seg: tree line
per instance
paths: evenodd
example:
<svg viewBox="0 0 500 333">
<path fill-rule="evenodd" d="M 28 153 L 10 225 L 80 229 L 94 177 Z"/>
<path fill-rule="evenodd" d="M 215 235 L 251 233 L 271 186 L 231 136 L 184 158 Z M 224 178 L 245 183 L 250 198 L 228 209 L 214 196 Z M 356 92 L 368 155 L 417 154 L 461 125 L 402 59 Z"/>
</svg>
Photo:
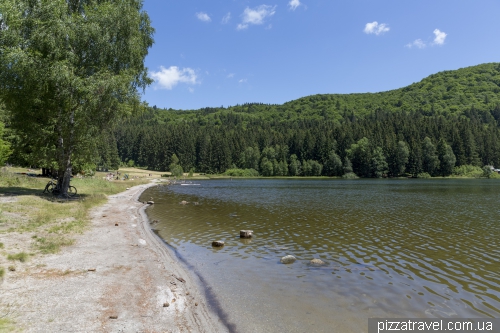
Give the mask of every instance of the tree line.
<svg viewBox="0 0 500 333">
<path fill-rule="evenodd" d="M 346 117 L 339 120 L 321 119 L 296 119 L 292 121 L 256 119 L 249 119 L 244 115 L 233 112 L 210 114 L 213 118 L 208 122 L 207 116 L 177 121 L 159 122 L 158 110 L 151 109 L 140 117 L 121 123 L 115 131 L 118 154 L 122 161 L 160 171 L 169 171 L 173 154 L 176 159 L 175 163 L 184 169 L 205 173 L 222 173 L 237 169 L 252 169 L 262 176 L 328 176 L 395 177 L 405 175 L 417 176 L 424 173 L 433 176 L 449 176 L 455 167 L 466 166 L 481 167 L 487 165 L 500 165 L 500 136 L 498 121 L 494 116 L 497 109 L 487 111 L 471 108 L 461 115 L 449 114 L 427 115 L 425 111 L 398 112 L 377 111 L 363 117 Z"/>
</svg>

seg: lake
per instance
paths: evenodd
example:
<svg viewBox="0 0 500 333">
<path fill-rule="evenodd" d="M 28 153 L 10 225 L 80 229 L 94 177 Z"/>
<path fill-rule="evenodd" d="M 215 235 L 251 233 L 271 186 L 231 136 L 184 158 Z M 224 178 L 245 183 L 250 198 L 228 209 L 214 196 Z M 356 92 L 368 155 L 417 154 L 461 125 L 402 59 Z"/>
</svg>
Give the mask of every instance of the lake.
<svg viewBox="0 0 500 333">
<path fill-rule="evenodd" d="M 454 179 L 348 180 L 265 179 L 246 180 L 191 180 L 191 186 L 173 185 L 152 187 L 142 194 L 142 201 L 154 197 L 155 204 L 146 210 L 150 220 L 159 220 L 155 227 L 158 233 L 202 279 L 210 299 L 233 330 L 241 332 L 366 332 L 369 317 L 455 318 L 477 318 L 500 317 L 500 182 L 492 180 Z M 242 228 L 255 231 L 252 239 L 239 239 L 239 232 Z M 298 261 L 287 265 L 280 263 L 280 257 L 293 254 Z M 211 242 L 220 239 L 225 242 L 224 248 L 212 248 Z M 311 265 L 310 260 L 316 258 L 325 261 L 323 266 Z"/>
</svg>

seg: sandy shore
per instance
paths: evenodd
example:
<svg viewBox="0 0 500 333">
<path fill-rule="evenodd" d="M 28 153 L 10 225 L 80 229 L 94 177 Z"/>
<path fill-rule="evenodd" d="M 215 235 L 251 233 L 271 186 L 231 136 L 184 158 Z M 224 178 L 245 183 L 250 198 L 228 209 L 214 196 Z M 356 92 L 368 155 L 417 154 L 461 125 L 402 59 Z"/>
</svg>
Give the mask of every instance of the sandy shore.
<svg viewBox="0 0 500 333">
<path fill-rule="evenodd" d="M 196 276 L 190 273 L 175 256 L 151 230 L 144 210 L 146 205 L 138 202 L 139 195 L 151 184 L 133 187 L 125 192 L 110 196 L 106 205 L 91 210 L 91 226 L 84 234 L 77 236 L 75 245 L 64 248 L 59 254 L 33 257 L 20 271 L 8 275 L 0 286 L 0 318 L 9 318 L 13 320 L 18 331 L 35 332 L 222 332 L 228 331 L 207 303 Z"/>
</svg>

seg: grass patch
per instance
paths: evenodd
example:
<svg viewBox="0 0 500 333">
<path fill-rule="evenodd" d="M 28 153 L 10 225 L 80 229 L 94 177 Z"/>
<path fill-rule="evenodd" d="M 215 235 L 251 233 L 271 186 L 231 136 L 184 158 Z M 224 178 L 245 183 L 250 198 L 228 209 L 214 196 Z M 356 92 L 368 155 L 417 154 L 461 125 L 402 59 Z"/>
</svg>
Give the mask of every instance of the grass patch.
<svg viewBox="0 0 500 333">
<path fill-rule="evenodd" d="M 9 254 L 7 257 L 7 259 L 13 261 L 17 260 L 21 262 L 25 262 L 28 260 L 29 256 L 30 255 L 24 252 L 19 252 L 21 253 L 13 254 Z"/>
<path fill-rule="evenodd" d="M 14 328 L 13 322 L 7 318 L 0 318 L 0 332 L 12 332 L 12 331 Z"/>
<path fill-rule="evenodd" d="M 2 279 L 4 277 L 5 273 L 5 269 L 2 267 L 0 267 L 0 279 Z"/>
<path fill-rule="evenodd" d="M 76 178 L 71 179 L 71 185 L 76 187 L 78 191 L 77 200 L 60 200 L 51 194 L 43 194 L 43 190 L 48 180 L 47 178 L 32 177 L 7 171 L 3 167 L 0 171 L 0 195 L 15 196 L 18 200 L 12 201 L 0 202 L 0 211 L 3 211 L 0 227 L 0 234 L 17 233 L 29 233 L 33 235 L 29 243 L 34 248 L 36 253 L 57 253 L 62 247 L 74 244 L 74 235 L 81 233 L 88 227 L 89 219 L 88 213 L 90 209 L 106 202 L 108 195 L 114 194 L 124 191 L 129 187 L 147 183 L 150 180 L 144 179 L 109 181 L 101 179 L 105 173 L 96 173 L 95 178 Z M 22 261 L 28 259 L 28 253 L 22 260 L 10 254 L 11 260 L 18 260 Z M 26 169 L 9 169 L 18 172 L 26 172 Z M 4 245 L 0 244 L 0 249 Z"/>
<path fill-rule="evenodd" d="M 37 243 L 35 246 L 40 252 L 44 254 L 55 253 L 59 252 L 61 247 L 70 245 L 74 244 L 74 239 L 68 237 L 62 236 L 50 236 L 46 237 L 37 238 Z"/>
<path fill-rule="evenodd" d="M 0 249 L 3 249 L 4 247 L 4 243 L 0 242 Z"/>
</svg>

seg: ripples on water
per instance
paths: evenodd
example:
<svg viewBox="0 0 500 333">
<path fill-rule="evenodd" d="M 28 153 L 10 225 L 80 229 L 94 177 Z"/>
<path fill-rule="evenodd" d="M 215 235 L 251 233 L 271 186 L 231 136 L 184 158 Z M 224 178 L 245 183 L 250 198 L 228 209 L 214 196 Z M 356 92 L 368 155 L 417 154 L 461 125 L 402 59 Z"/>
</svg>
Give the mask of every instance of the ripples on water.
<svg viewBox="0 0 500 333">
<path fill-rule="evenodd" d="M 326 332 L 341 321 L 345 331 L 366 331 L 366 317 L 500 317 L 500 278 L 499 223 L 500 183 L 486 180 L 362 180 L 353 181 L 287 180 L 212 180 L 196 182 L 201 186 L 160 186 L 147 190 L 143 197 L 154 197 L 155 205 L 147 210 L 150 218 L 159 220 L 158 234 L 196 268 L 219 299 L 222 308 L 242 332 L 276 331 L 300 332 L 307 330 Z M 299 260 L 291 265 L 281 265 L 278 259 L 287 254 L 293 255 Z M 238 239 L 240 229 L 252 229 L 255 236 L 250 240 Z M 308 263 L 315 257 L 328 263 L 325 267 L 313 267 Z M 222 240 L 227 243 L 223 249 L 211 249 L 212 240 Z M 183 199 L 191 203 L 185 205 L 178 204 Z"/>
</svg>

